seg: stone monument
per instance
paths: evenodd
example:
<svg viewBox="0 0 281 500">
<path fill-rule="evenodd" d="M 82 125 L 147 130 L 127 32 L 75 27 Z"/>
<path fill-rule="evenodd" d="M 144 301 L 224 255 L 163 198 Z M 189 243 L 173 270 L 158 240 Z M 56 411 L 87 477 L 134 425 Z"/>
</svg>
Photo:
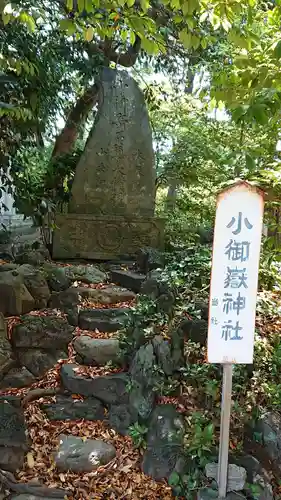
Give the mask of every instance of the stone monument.
<svg viewBox="0 0 281 500">
<path fill-rule="evenodd" d="M 77 166 L 73 183 L 68 213 L 56 215 L 53 243 L 53 258 L 113 259 L 123 255 L 132 255 L 140 248 L 146 246 L 158 248 L 162 246 L 163 232 L 163 220 L 154 217 L 155 195 L 155 176 L 151 129 L 147 111 L 142 93 L 134 79 L 127 72 L 104 68 L 101 80 L 99 105 L 97 115 L 82 155 Z"/>
</svg>

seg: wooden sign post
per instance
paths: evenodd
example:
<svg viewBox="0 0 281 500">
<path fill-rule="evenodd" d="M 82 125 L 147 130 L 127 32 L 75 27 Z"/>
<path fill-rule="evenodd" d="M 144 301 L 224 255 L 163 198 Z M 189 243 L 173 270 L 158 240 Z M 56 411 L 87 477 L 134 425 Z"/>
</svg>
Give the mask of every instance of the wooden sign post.
<svg viewBox="0 0 281 500">
<path fill-rule="evenodd" d="M 232 364 L 251 364 L 253 359 L 256 301 L 260 250 L 263 220 L 264 198 L 263 192 L 246 181 L 239 181 L 218 194 L 214 237 L 209 311 L 208 340 L 208 363 L 223 363 L 223 378 L 220 441 L 218 476 L 219 498 L 225 498 L 227 490 L 228 457 L 229 443 L 229 431 L 231 407 L 232 377 Z"/>
</svg>

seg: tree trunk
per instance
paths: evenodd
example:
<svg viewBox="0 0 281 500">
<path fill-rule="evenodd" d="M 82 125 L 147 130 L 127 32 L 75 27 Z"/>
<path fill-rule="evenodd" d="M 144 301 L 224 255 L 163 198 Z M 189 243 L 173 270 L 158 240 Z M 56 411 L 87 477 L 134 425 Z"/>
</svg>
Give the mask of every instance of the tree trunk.
<svg viewBox="0 0 281 500">
<path fill-rule="evenodd" d="M 81 126 L 86 120 L 89 113 L 97 101 L 99 92 L 99 86 L 96 84 L 85 90 L 84 94 L 79 98 L 72 108 L 68 116 L 64 127 L 56 139 L 54 148 L 52 154 L 53 158 L 62 154 L 69 153 L 73 149 L 79 134 L 79 130 Z"/>
</svg>

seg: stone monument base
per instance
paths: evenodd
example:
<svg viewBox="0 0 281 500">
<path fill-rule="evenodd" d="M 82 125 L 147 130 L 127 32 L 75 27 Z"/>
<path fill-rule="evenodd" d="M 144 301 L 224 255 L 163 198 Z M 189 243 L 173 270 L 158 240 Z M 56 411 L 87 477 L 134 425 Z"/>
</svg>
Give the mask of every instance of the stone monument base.
<svg viewBox="0 0 281 500">
<path fill-rule="evenodd" d="M 85 215 L 83 214 L 67 213 L 69 214 L 58 214 L 55 221 L 56 227 L 53 238 L 53 258 L 60 259 L 72 259 L 81 258 L 85 259 L 108 260 L 115 259 L 125 255 L 132 256 L 141 248 L 147 246 L 161 249 L 163 247 L 164 219 L 152 218 L 121 217 Z"/>
</svg>

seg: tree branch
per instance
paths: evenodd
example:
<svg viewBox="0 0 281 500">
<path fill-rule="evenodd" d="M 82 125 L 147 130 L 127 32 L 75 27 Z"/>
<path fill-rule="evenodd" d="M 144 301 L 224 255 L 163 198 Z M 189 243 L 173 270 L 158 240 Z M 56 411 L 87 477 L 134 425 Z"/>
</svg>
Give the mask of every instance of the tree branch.
<svg viewBox="0 0 281 500">
<path fill-rule="evenodd" d="M 49 488 L 42 485 L 31 483 L 24 483 L 18 482 L 15 478 L 12 473 L 0 469 L 0 483 L 2 483 L 5 489 L 8 489 L 16 493 L 20 494 L 24 494 L 38 496 L 44 498 L 48 497 L 51 498 L 58 498 L 63 499 L 71 493 L 67 491 L 62 489 L 53 488 Z"/>
<path fill-rule="evenodd" d="M 115 50 L 108 42 L 108 40 L 99 44 L 87 44 L 86 49 L 90 57 L 98 53 L 103 54 L 105 58 L 112 62 L 120 65 L 124 67 L 130 67 L 134 66 L 141 48 L 141 39 L 137 36 L 134 44 L 130 46 L 126 52 L 120 53 Z"/>
<path fill-rule="evenodd" d="M 62 154 L 70 152 L 73 148 L 79 132 L 79 128 L 86 119 L 90 111 L 93 107 L 97 101 L 99 93 L 99 86 L 96 82 L 95 84 L 88 88 L 76 102 L 73 106 L 68 116 L 64 127 L 60 134 L 57 136 L 55 144 L 52 155 L 52 158 Z"/>
</svg>

